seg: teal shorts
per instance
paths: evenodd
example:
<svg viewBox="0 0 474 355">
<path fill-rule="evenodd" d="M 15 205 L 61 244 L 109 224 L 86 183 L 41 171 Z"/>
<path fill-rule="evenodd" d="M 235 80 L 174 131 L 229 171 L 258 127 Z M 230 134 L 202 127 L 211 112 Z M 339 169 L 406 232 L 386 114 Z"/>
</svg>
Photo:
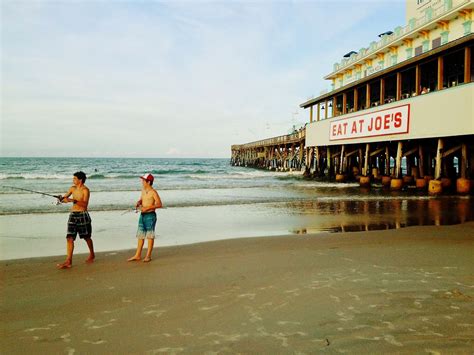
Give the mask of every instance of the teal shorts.
<svg viewBox="0 0 474 355">
<path fill-rule="evenodd" d="M 140 216 L 138 224 L 137 237 L 139 239 L 154 239 L 155 237 L 155 229 L 157 218 L 156 213 L 154 212 L 150 212 L 146 213 L 141 213 Z"/>
</svg>

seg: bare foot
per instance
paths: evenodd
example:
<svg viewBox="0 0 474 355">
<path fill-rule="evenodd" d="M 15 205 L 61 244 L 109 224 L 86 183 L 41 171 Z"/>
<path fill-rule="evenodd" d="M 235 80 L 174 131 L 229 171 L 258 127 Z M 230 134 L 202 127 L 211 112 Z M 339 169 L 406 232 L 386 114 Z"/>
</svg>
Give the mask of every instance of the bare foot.
<svg viewBox="0 0 474 355">
<path fill-rule="evenodd" d="M 65 269 L 70 268 L 72 267 L 72 263 L 69 261 L 67 261 L 61 264 L 57 264 L 57 268 L 60 269 Z"/>
<path fill-rule="evenodd" d="M 95 258 L 95 255 L 91 255 L 84 261 L 87 263 L 93 263 Z"/>
<path fill-rule="evenodd" d="M 152 260 L 151 257 L 144 257 L 146 258 L 142 261 L 145 262 L 150 262 Z"/>
<path fill-rule="evenodd" d="M 141 258 L 137 256 L 134 256 L 126 260 L 130 262 L 131 261 L 140 261 L 141 259 Z"/>
</svg>

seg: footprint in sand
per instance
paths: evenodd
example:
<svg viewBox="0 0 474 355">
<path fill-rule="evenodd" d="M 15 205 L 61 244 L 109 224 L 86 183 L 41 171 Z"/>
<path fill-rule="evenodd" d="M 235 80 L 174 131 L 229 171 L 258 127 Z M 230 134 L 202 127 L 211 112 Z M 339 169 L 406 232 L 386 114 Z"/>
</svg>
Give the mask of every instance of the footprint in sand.
<svg viewBox="0 0 474 355">
<path fill-rule="evenodd" d="M 426 352 L 431 355 L 441 355 L 442 353 L 438 351 L 430 349 L 425 349 L 425 353 Z"/>
<path fill-rule="evenodd" d="M 388 321 L 384 321 L 383 323 L 382 321 L 382 324 L 386 324 L 389 329 L 394 330 L 395 330 L 395 326 L 393 325 L 394 324 Z"/>
<path fill-rule="evenodd" d="M 52 328 L 48 327 L 39 327 L 35 328 L 25 329 L 24 332 L 31 332 L 41 330 L 49 330 Z"/>
<path fill-rule="evenodd" d="M 88 318 L 85 323 L 84 326 L 88 328 L 89 329 L 99 329 L 107 327 L 112 326 L 116 319 L 110 319 L 108 323 L 103 324 L 99 325 L 94 325 L 95 321 L 94 319 Z"/>
<path fill-rule="evenodd" d="M 390 344 L 400 347 L 404 345 L 403 344 L 395 339 L 394 336 L 387 334 L 389 335 L 384 335 L 384 340 Z"/>
<path fill-rule="evenodd" d="M 361 299 L 358 295 L 350 293 L 347 294 L 352 297 L 357 301 L 360 301 Z"/>
<path fill-rule="evenodd" d="M 252 293 L 244 293 L 246 294 L 241 294 L 236 297 L 241 298 L 247 298 L 253 300 L 255 298 L 256 294 Z"/>
<path fill-rule="evenodd" d="M 145 315 L 155 315 L 156 317 L 160 317 L 162 315 L 167 311 L 164 310 L 147 310 L 142 313 Z"/>
<path fill-rule="evenodd" d="M 381 339 L 380 337 L 376 337 L 370 338 L 368 337 L 356 336 L 356 338 L 361 340 L 376 341 L 380 341 Z"/>
<path fill-rule="evenodd" d="M 175 354 L 179 352 L 182 352 L 186 349 L 182 348 L 176 348 L 164 347 L 166 348 L 162 348 L 150 350 L 145 352 L 147 354 L 155 354 L 162 353 L 171 354 Z"/>
<path fill-rule="evenodd" d="M 93 344 L 94 345 L 98 345 L 107 343 L 107 341 L 103 340 L 92 341 L 88 340 L 83 340 L 83 343 Z"/>
<path fill-rule="evenodd" d="M 194 334 L 189 332 L 185 332 L 182 328 L 178 328 L 179 335 L 184 336 L 194 336 Z"/>
<path fill-rule="evenodd" d="M 202 311 L 207 311 L 218 308 L 220 306 L 218 305 L 212 305 L 214 306 L 200 307 L 199 310 Z"/>
<path fill-rule="evenodd" d="M 340 303 L 341 302 L 339 297 L 332 295 L 330 295 L 330 298 L 334 300 L 338 303 Z"/>
<path fill-rule="evenodd" d="M 301 323 L 300 322 L 290 321 L 278 321 L 277 324 L 280 325 L 284 326 L 287 325 L 301 325 Z"/>
<path fill-rule="evenodd" d="M 263 320 L 261 318 L 259 313 L 251 308 L 252 307 L 245 307 L 247 310 L 250 317 L 249 320 L 251 323 L 255 323 Z"/>
<path fill-rule="evenodd" d="M 285 291 L 285 293 L 292 294 L 292 296 L 298 296 L 300 295 L 299 288 L 296 289 L 288 290 Z"/>
<path fill-rule="evenodd" d="M 88 318 L 87 318 L 85 323 L 84 326 L 87 327 L 91 326 L 95 321 L 94 319 Z"/>
</svg>

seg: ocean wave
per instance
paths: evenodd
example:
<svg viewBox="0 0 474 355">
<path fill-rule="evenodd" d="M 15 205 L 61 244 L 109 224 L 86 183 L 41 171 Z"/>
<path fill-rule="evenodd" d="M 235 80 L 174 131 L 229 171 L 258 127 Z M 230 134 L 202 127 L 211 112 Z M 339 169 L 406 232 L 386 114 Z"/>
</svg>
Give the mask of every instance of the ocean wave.
<svg viewBox="0 0 474 355">
<path fill-rule="evenodd" d="M 287 203 L 292 201 L 292 199 L 268 199 L 264 200 L 260 199 L 234 200 L 197 201 L 181 202 L 175 202 L 167 203 L 164 208 L 178 208 L 201 207 L 226 206 L 247 205 L 254 204 L 256 205 L 274 203 Z M 16 215 L 23 214 L 45 214 L 68 213 L 70 211 L 60 207 L 50 205 L 52 206 L 44 206 L 40 208 L 18 209 L 0 210 L 0 216 Z M 92 206 L 87 210 L 90 212 L 102 212 L 113 211 L 132 212 L 132 206 L 123 204 L 115 204 L 117 205 Z"/>
<path fill-rule="evenodd" d="M 275 177 L 279 179 L 286 179 L 299 178 L 302 174 L 287 173 L 257 170 L 239 171 L 235 169 L 230 169 L 219 167 L 210 167 L 205 169 L 173 168 L 167 169 L 152 169 L 151 173 L 156 176 L 163 178 L 168 177 L 199 179 L 206 179 L 210 180 L 223 179 L 249 179 Z M 48 172 L 4 172 L 0 173 L 0 180 L 70 180 L 73 174 L 66 174 L 55 172 Z M 105 170 L 86 173 L 88 179 L 96 180 L 107 179 L 133 179 L 143 175 L 143 171 L 122 170 L 118 171 L 112 169 L 108 171 Z"/>
<path fill-rule="evenodd" d="M 46 180 L 59 179 L 61 180 L 68 179 L 70 180 L 72 175 L 52 174 L 35 174 L 31 173 L 11 174 L 6 174 L 2 173 L 1 175 L 0 173 L 0 180 L 23 180 L 21 179 L 30 180 Z"/>
<path fill-rule="evenodd" d="M 309 203 L 316 203 L 322 205 L 331 205 L 335 203 L 344 203 L 348 202 L 361 203 L 367 202 L 372 203 L 382 202 L 387 204 L 391 201 L 440 200 L 449 199 L 460 199 L 459 196 L 453 195 L 451 196 L 440 196 L 436 197 L 430 196 L 324 196 L 310 196 L 306 197 L 296 196 L 276 196 L 264 198 L 258 196 L 254 198 L 248 197 L 241 199 L 228 199 L 177 201 L 172 201 L 165 203 L 165 208 L 178 208 L 201 207 L 250 205 L 269 205 L 275 207 L 291 204 L 302 205 Z M 0 215 L 37 214 L 60 213 L 70 213 L 66 206 L 58 206 L 50 204 L 50 205 L 20 208 L 11 207 L 0 210 Z M 117 204 L 90 206 L 89 211 L 94 212 L 119 211 L 132 211 L 132 206 L 128 204 L 120 203 Z"/>
</svg>

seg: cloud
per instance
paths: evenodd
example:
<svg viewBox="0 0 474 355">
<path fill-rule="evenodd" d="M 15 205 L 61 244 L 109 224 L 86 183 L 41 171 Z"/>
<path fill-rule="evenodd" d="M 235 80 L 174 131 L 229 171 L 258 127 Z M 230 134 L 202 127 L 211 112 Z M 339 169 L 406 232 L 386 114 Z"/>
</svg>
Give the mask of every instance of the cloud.
<svg viewBox="0 0 474 355">
<path fill-rule="evenodd" d="M 294 122 L 293 115 L 299 104 L 329 85 L 322 78 L 346 51 L 371 43 L 369 37 L 386 29 L 372 26 L 384 26 L 389 10 L 386 2 L 329 2 L 272 2 L 109 2 L 91 1 L 83 2 L 3 1 L 2 6 L 2 155 L 64 155 L 163 156 L 176 155 L 192 157 L 204 156 L 227 157 L 230 153 L 230 145 L 286 133 Z M 72 145 L 57 139 L 58 135 L 81 143 Z M 297 118 L 298 123 L 304 123 L 306 113 L 300 112 Z M 144 141 L 152 143 L 152 152 Z"/>
</svg>

